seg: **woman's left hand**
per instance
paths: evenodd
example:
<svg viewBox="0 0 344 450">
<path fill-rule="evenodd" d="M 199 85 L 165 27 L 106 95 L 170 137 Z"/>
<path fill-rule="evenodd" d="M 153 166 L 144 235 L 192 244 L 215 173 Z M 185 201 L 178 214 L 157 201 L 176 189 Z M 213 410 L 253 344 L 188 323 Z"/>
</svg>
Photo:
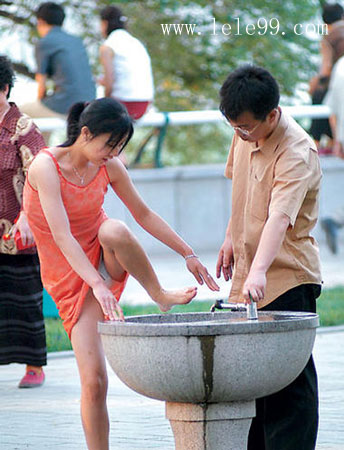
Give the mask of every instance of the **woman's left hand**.
<svg viewBox="0 0 344 450">
<path fill-rule="evenodd" d="M 186 264 L 188 269 L 194 276 L 200 285 L 203 285 L 203 283 L 206 283 L 210 290 L 215 291 L 219 291 L 220 289 L 216 282 L 214 281 L 213 277 L 209 274 L 207 269 L 201 262 L 197 257 L 193 257 L 186 260 Z"/>
<path fill-rule="evenodd" d="M 13 226 L 11 231 L 11 235 L 14 236 L 18 230 L 20 233 L 21 239 L 24 246 L 34 244 L 34 239 L 27 220 L 26 215 L 22 210 L 16 222 Z"/>
</svg>

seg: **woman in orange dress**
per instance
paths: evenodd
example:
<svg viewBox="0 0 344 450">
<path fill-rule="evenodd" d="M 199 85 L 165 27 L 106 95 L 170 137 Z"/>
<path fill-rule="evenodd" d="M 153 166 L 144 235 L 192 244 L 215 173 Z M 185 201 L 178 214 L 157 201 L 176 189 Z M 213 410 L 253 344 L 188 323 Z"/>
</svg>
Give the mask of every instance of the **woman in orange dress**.
<svg viewBox="0 0 344 450">
<path fill-rule="evenodd" d="M 131 120 L 123 106 L 112 98 L 103 98 L 87 104 L 77 104 L 72 107 L 68 119 L 68 137 L 66 142 L 60 146 L 41 151 L 31 165 L 24 190 L 24 207 L 37 247 L 41 263 L 41 272 L 43 284 L 56 303 L 71 341 L 77 361 L 81 382 L 81 415 L 88 448 L 94 450 L 108 450 L 109 423 L 106 405 L 107 379 L 105 360 L 100 338 L 97 332 L 97 322 L 106 318 L 113 320 L 125 320 L 118 302 L 129 273 L 137 279 L 164 312 L 176 304 L 187 304 L 196 295 L 197 287 L 191 287 L 175 291 L 167 291 L 162 288 L 144 251 L 133 234 L 122 222 L 108 218 L 102 208 L 104 196 L 109 184 L 129 209 L 136 220 L 144 229 L 184 257 L 188 268 L 200 284 L 206 283 L 211 290 L 219 290 L 218 286 L 189 246 L 171 229 L 165 221 L 147 207 L 135 189 L 124 166 L 117 157 L 129 141 L 133 132 Z"/>
</svg>

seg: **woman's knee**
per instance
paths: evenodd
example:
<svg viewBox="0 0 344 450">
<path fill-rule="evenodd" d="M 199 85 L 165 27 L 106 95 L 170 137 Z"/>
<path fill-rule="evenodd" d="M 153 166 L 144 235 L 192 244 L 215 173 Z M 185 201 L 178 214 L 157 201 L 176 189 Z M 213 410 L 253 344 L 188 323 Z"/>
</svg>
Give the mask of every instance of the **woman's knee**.
<svg viewBox="0 0 344 450">
<path fill-rule="evenodd" d="M 87 377 L 81 379 L 81 384 L 82 394 L 83 398 L 88 400 L 88 402 L 93 403 L 97 403 L 105 401 L 107 392 L 108 382 L 106 373 L 98 373 L 91 374 L 89 373 Z"/>
<path fill-rule="evenodd" d="M 101 226 L 98 233 L 98 238 L 102 246 L 108 247 L 112 247 L 120 245 L 124 245 L 128 243 L 133 237 L 131 232 L 125 223 L 119 220 L 111 219 L 107 219 Z"/>
</svg>

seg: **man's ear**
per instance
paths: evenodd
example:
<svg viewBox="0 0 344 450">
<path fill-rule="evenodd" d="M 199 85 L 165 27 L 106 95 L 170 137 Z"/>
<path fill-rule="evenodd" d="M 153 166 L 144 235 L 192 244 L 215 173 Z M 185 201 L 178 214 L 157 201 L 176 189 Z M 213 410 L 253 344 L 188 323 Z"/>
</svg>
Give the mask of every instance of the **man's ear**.
<svg viewBox="0 0 344 450">
<path fill-rule="evenodd" d="M 270 112 L 268 115 L 268 119 L 269 123 L 271 123 L 275 120 L 277 115 L 278 115 L 279 112 L 277 108 L 276 108 L 271 111 Z"/>
</svg>

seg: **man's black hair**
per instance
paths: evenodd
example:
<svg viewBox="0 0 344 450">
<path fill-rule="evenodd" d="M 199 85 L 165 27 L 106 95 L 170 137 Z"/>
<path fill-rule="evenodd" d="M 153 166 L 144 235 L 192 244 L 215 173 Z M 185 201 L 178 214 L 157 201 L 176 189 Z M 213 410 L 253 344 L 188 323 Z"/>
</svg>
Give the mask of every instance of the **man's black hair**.
<svg viewBox="0 0 344 450">
<path fill-rule="evenodd" d="M 324 23 L 328 24 L 329 25 L 333 23 L 342 19 L 343 19 L 344 10 L 342 6 L 338 3 L 334 3 L 332 4 L 324 4 L 322 11 L 322 16 Z"/>
<path fill-rule="evenodd" d="M 59 5 L 53 2 L 47 2 L 40 4 L 36 12 L 37 19 L 42 19 L 50 25 L 57 26 L 62 26 L 65 16 L 63 8 Z"/>
<path fill-rule="evenodd" d="M 2 55 L 0 55 L 0 91 L 4 91 L 7 85 L 8 85 L 9 89 L 8 91 L 7 98 L 9 98 L 10 92 L 14 84 L 15 74 L 12 65 L 11 61 L 6 56 Z"/>
<path fill-rule="evenodd" d="M 220 90 L 220 110 L 227 119 L 236 120 L 243 112 L 251 112 L 257 120 L 264 120 L 271 111 L 278 106 L 280 97 L 278 84 L 272 75 L 266 69 L 256 66 L 250 64 L 241 66 L 229 74 L 222 86 Z"/>
</svg>

